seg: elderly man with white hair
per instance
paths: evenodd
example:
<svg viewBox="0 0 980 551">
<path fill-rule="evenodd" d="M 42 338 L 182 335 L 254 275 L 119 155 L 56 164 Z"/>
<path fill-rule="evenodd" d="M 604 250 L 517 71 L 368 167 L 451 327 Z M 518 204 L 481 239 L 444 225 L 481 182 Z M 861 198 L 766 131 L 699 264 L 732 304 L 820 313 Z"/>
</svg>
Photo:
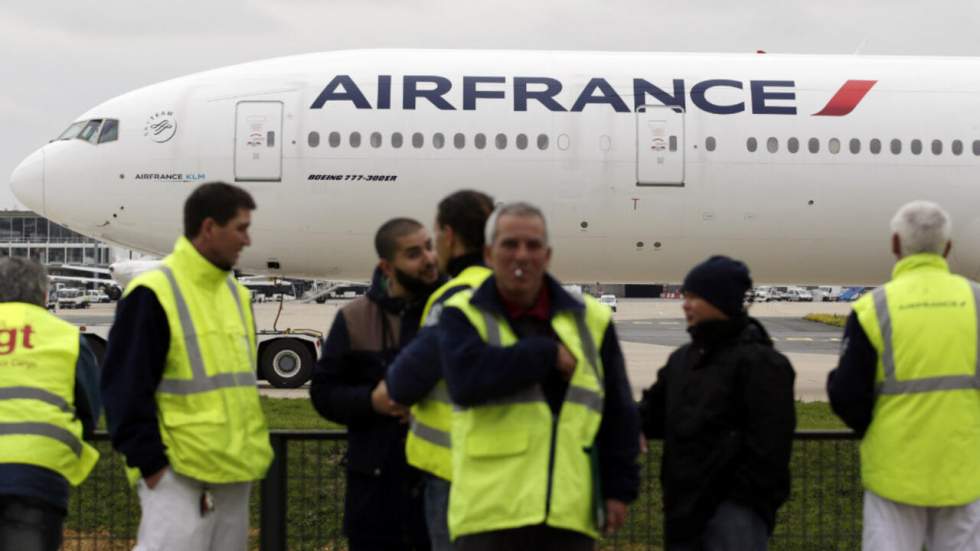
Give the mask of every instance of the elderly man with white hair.
<svg viewBox="0 0 980 551">
<path fill-rule="evenodd" d="M 827 386 L 832 408 L 848 425 L 862 435 L 860 451 L 864 497 L 863 549 L 896 551 L 943 550 L 980 550 L 980 356 L 978 352 L 978 324 L 980 285 L 950 272 L 945 258 L 951 249 L 949 215 L 937 204 L 918 200 L 900 208 L 892 221 L 892 250 L 897 258 L 891 281 L 857 301 L 846 325 L 839 365 L 829 376 Z"/>
</svg>

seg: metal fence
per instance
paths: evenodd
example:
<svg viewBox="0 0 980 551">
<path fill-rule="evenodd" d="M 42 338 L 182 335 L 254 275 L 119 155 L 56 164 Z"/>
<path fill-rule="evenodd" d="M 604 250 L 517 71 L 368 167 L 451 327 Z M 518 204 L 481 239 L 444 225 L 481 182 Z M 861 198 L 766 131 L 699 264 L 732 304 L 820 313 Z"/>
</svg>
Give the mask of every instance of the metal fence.
<svg viewBox="0 0 980 551">
<path fill-rule="evenodd" d="M 341 529 L 345 484 L 344 463 L 346 436 L 343 431 L 272 431 L 272 442 L 277 456 L 265 480 L 252 492 L 250 548 L 264 551 L 293 550 L 335 551 L 347 548 Z M 790 501 L 780 509 L 770 548 L 776 550 L 852 550 L 860 548 L 862 495 L 856 435 L 843 431 L 801 431 L 796 434 L 791 465 L 792 492 Z M 122 457 L 112 451 L 106 436 L 100 433 L 96 444 L 103 456 L 90 478 L 73 493 L 66 524 L 64 550 L 132 549 L 139 521 L 139 502 L 124 478 Z M 654 550 L 663 549 L 662 503 L 658 476 L 661 457 L 660 445 L 653 445 L 641 461 L 642 489 L 639 499 L 632 505 L 627 525 L 613 538 L 600 542 L 600 549 Z"/>
</svg>

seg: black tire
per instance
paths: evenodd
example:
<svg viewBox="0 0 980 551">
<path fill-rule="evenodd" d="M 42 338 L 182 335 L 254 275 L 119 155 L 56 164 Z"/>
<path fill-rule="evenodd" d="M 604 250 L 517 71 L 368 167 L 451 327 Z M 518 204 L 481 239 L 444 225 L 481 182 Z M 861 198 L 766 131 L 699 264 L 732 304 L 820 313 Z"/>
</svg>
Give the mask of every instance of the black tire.
<svg viewBox="0 0 980 551">
<path fill-rule="evenodd" d="M 298 339 L 276 339 L 267 343 L 262 349 L 260 356 L 260 372 L 263 378 L 277 388 L 296 388 L 307 382 L 311 376 L 315 359 L 314 355 L 306 344 Z"/>
<path fill-rule="evenodd" d="M 114 286 L 107 286 L 103 288 L 110 301 L 116 301 L 120 299 L 122 294 L 122 290 L 120 288 L 113 285 Z"/>
</svg>

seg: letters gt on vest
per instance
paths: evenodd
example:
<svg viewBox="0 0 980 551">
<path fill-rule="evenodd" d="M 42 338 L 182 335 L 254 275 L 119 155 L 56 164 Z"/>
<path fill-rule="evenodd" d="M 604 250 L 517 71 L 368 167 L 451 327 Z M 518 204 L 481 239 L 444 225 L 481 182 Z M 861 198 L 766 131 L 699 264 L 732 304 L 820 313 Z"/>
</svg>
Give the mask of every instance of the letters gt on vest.
<svg viewBox="0 0 980 551">
<path fill-rule="evenodd" d="M 33 328 L 29 325 L 19 328 L 0 328 L 0 356 L 11 354 L 16 351 L 19 340 L 25 349 L 32 349 L 34 348 L 31 342 L 31 338 L 33 334 Z"/>
</svg>

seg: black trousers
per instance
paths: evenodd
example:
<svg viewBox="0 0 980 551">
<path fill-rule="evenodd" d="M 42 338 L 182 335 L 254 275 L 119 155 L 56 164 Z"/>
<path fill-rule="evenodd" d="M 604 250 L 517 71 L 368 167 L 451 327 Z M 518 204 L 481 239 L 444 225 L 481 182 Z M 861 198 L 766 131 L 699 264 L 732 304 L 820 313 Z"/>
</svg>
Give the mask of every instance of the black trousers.
<svg viewBox="0 0 980 551">
<path fill-rule="evenodd" d="M 65 513 L 57 508 L 38 500 L 16 496 L 0 496 L 0 550 L 33 551 L 57 551 L 62 543 L 62 532 Z"/>
<path fill-rule="evenodd" d="M 581 533 L 551 527 L 544 525 L 530 526 L 468 535 L 460 537 L 454 542 L 458 551 L 593 551 L 595 547 L 595 540 Z"/>
</svg>

